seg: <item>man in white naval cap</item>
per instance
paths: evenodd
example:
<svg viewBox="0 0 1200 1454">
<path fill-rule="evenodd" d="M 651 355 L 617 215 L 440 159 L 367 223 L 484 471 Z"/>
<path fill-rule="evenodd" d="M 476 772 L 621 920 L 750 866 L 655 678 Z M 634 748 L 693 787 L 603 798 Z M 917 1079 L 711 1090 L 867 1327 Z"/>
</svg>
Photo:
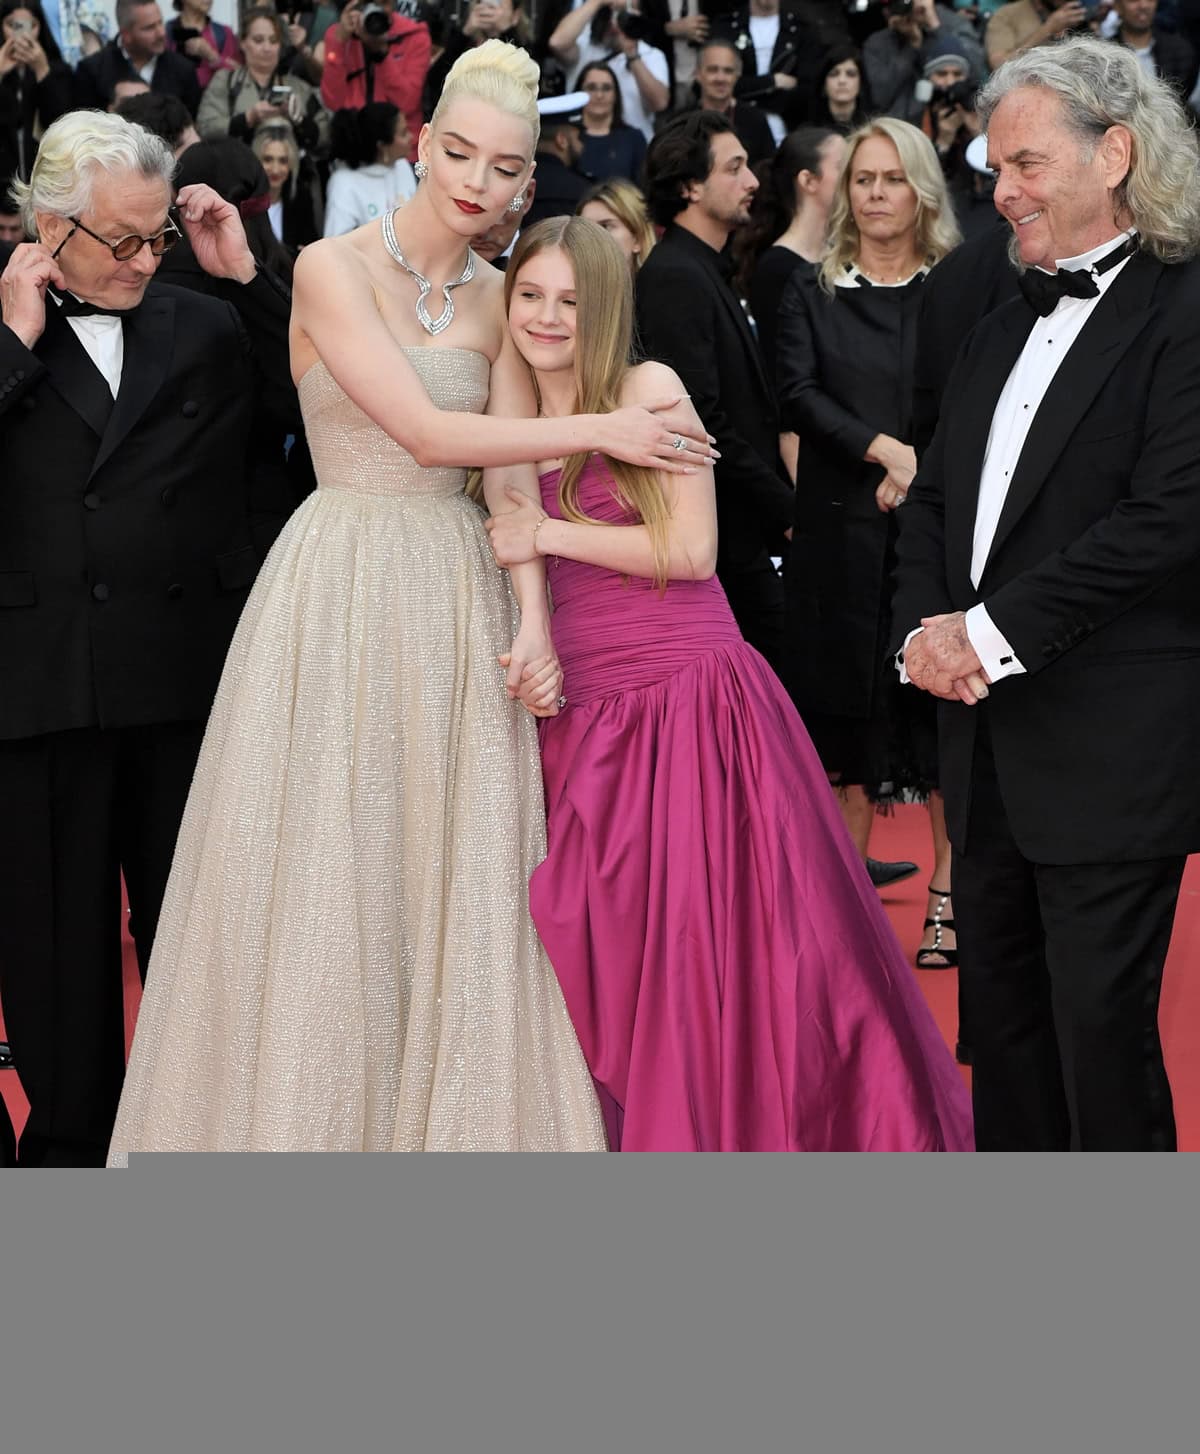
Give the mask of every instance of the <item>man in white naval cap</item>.
<svg viewBox="0 0 1200 1454">
<path fill-rule="evenodd" d="M 536 194 L 522 226 L 527 227 L 547 217 L 573 214 L 578 203 L 593 181 L 577 168 L 583 152 L 583 109 L 588 100 L 587 92 L 577 91 L 562 96 L 542 99 L 538 103 L 541 128 L 536 154 Z"/>
</svg>

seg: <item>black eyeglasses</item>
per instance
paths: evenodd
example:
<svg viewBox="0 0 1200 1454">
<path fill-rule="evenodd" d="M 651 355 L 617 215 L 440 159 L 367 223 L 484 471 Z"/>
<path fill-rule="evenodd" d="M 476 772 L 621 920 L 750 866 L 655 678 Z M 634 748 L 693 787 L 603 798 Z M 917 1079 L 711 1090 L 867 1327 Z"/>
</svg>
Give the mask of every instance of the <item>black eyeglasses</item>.
<svg viewBox="0 0 1200 1454">
<path fill-rule="evenodd" d="M 167 252 L 180 240 L 181 234 L 179 229 L 169 217 L 163 231 L 151 237 L 143 237 L 136 234 L 129 234 L 113 242 L 96 234 L 73 215 L 69 219 L 73 224 L 72 229 L 51 255 L 55 260 L 77 229 L 110 249 L 116 262 L 130 261 L 139 253 L 144 245 L 149 245 L 152 255 L 160 256 Z"/>
</svg>

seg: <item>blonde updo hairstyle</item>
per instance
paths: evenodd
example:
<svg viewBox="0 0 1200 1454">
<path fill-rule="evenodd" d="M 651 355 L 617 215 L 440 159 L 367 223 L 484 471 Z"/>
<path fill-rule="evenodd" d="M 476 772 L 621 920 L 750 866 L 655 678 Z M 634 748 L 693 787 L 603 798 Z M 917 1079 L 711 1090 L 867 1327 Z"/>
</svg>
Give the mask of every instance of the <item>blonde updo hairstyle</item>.
<svg viewBox="0 0 1200 1454">
<path fill-rule="evenodd" d="M 462 54 L 449 71 L 439 100 L 430 120 L 430 126 L 435 132 L 444 111 L 458 99 L 473 99 L 485 102 L 528 123 L 532 133 L 531 157 L 538 140 L 540 129 L 537 101 L 540 78 L 539 67 L 524 49 L 497 39 L 490 39 Z"/>
</svg>

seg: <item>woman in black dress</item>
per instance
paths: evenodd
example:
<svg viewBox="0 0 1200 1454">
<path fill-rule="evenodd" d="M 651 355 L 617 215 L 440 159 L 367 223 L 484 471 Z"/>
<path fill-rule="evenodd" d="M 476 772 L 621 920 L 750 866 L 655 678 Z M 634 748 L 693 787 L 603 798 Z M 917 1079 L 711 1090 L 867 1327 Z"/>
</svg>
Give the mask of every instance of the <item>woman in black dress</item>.
<svg viewBox="0 0 1200 1454">
<path fill-rule="evenodd" d="M 610 66 L 600 61 L 585 65 L 577 79 L 577 88 L 589 96 L 583 111 L 583 152 L 577 169 L 599 182 L 616 176 L 636 183 L 640 177 L 646 151 L 646 140 L 641 130 L 624 123 L 621 94 L 615 74 Z"/>
<path fill-rule="evenodd" d="M 845 136 L 866 123 L 872 110 L 861 53 L 852 45 L 833 46 L 824 57 L 818 77 L 812 114 L 813 124 L 830 127 Z"/>
<path fill-rule="evenodd" d="M 72 108 L 72 72 L 64 61 L 38 0 L 0 0 L 0 191 L 14 178 L 27 182 L 42 132 L 59 116 Z"/>
<path fill-rule="evenodd" d="M 865 859 L 875 801 L 907 788 L 929 795 L 935 864 L 919 967 L 942 968 L 956 963 L 949 894 L 950 853 L 936 780 L 936 734 L 928 696 L 902 688 L 888 653 L 890 630 L 889 585 L 900 506 L 916 469 L 911 427 L 912 370 L 922 277 L 960 238 L 935 150 L 915 126 L 884 117 L 851 134 L 830 215 L 830 245 L 816 275 L 794 274 L 784 292 L 778 324 L 777 371 L 782 421 L 800 436 L 796 519 L 787 574 L 789 683 L 832 783 L 836 785 L 848 827 Z"/>
</svg>

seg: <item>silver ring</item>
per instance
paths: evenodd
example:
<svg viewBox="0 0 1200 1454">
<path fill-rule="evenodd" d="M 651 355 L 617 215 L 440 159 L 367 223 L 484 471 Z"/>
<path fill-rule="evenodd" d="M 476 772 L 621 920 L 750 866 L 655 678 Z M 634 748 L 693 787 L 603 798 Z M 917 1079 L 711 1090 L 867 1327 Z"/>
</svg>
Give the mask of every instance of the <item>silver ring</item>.
<svg viewBox="0 0 1200 1454">
<path fill-rule="evenodd" d="M 564 695 L 561 695 L 557 698 L 556 705 L 559 710 L 565 709 L 568 704 L 567 698 Z"/>
<path fill-rule="evenodd" d="M 685 442 L 682 436 L 677 434 L 672 441 L 671 447 L 677 451 L 682 451 L 686 447 Z"/>
</svg>

